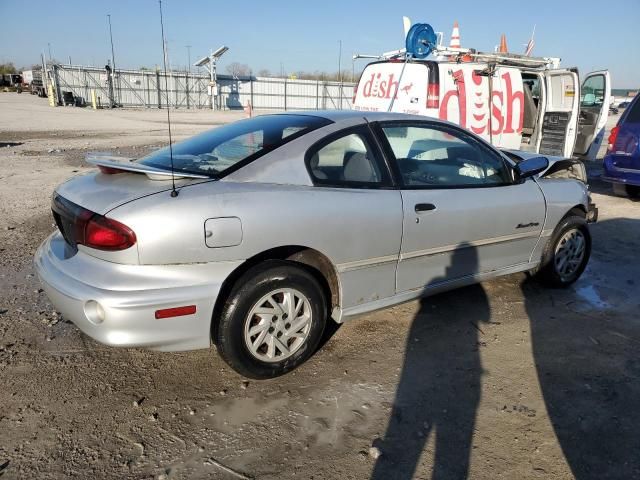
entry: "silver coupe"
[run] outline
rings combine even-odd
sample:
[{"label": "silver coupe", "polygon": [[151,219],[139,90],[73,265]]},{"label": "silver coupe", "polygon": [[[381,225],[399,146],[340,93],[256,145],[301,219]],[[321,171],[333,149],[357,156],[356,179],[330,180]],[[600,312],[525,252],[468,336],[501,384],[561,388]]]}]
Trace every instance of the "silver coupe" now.
[{"label": "silver coupe", "polygon": [[328,321],[341,323],[364,313],[464,285],[527,270],[550,286],[567,286],[576,280],[587,266],[591,245],[588,223],[598,215],[589,198],[584,167],[580,162],[513,151],[499,151],[478,137],[450,123],[402,114],[327,111],[264,115],[219,127],[136,160],[100,156],[89,160],[99,169],[64,182],[52,195],[52,211],[59,229],[43,242],[35,256],[36,270],[53,305],[90,337],[108,345],[169,350],[208,348],[212,343],[230,366],[247,377],[268,378],[286,373],[308,359],[318,347]]}]

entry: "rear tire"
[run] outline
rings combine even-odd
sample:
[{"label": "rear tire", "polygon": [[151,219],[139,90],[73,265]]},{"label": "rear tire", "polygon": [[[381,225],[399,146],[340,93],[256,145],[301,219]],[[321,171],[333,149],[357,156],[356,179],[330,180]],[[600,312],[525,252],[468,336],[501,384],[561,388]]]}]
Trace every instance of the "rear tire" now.
[{"label": "rear tire", "polygon": [[631,185],[614,183],[613,186],[613,191],[614,195],[619,196],[632,198],[637,199],[635,198],[640,198],[640,186]]},{"label": "rear tire", "polygon": [[586,220],[582,216],[572,215],[565,218],[559,223],[547,244],[543,253],[541,264],[536,274],[536,279],[545,285],[555,288],[564,288],[574,283],[584,271],[590,258],[591,248],[591,237]]},{"label": "rear tire", "polygon": [[630,185],[626,185],[626,192],[629,197],[635,199],[640,198],[640,186]]},{"label": "rear tire", "polygon": [[242,375],[256,379],[274,378],[292,370],[308,359],[315,351],[322,337],[327,319],[327,300],[322,288],[312,274],[293,262],[269,260],[247,271],[236,283],[227,299],[218,324],[214,331],[214,340],[221,356],[229,366]]}]

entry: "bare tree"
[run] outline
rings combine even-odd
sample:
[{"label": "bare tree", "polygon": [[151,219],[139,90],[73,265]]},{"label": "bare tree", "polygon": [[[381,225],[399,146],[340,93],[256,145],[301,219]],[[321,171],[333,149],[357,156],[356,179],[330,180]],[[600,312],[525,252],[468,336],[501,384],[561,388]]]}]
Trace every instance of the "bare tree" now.
[{"label": "bare tree", "polygon": [[271,77],[273,76],[269,69],[262,69],[258,71],[257,76],[262,77]]},{"label": "bare tree", "polygon": [[0,64],[0,74],[13,74],[17,73],[17,71],[13,63],[11,62],[7,62],[9,63]]},{"label": "bare tree", "polygon": [[236,62],[234,62],[228,65],[227,65],[226,69],[227,73],[235,77],[245,76],[249,76],[251,72],[250,66]]}]

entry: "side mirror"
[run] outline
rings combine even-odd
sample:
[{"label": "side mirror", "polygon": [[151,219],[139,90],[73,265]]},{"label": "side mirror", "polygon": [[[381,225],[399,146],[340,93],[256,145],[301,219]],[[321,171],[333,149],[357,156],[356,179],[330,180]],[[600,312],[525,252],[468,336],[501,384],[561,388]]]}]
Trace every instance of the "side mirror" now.
[{"label": "side mirror", "polygon": [[542,172],[547,169],[549,165],[549,160],[545,157],[539,156],[526,159],[517,164],[515,168],[519,178],[524,179],[531,177]]}]

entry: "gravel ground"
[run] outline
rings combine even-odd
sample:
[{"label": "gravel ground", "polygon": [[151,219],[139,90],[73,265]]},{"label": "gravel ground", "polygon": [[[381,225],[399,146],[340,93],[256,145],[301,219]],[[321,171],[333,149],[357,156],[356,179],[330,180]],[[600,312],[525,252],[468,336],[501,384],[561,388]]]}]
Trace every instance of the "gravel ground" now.
[{"label": "gravel ground", "polygon": [[[0,474],[3,478],[234,479],[318,478],[325,479],[460,478],[468,466],[470,478],[640,479],[640,356],[639,279],[640,203],[613,196],[609,187],[598,179],[598,164],[589,167],[594,198],[600,209],[600,222],[593,226],[594,250],[588,270],[572,289],[546,290],[519,274],[388,309],[343,325],[311,361],[287,376],[272,381],[250,382],[230,371],[212,349],[181,354],[109,348],[90,340],[54,311],[33,274],[32,256],[39,243],[54,229],[49,208],[50,193],[59,182],[88,168],[81,163],[86,152],[106,149],[133,156],[165,142],[164,111],[99,111],[48,107],[45,100],[27,95],[0,94],[0,447]],[[173,131],[178,139],[243,115],[206,112],[176,112]]]}]

